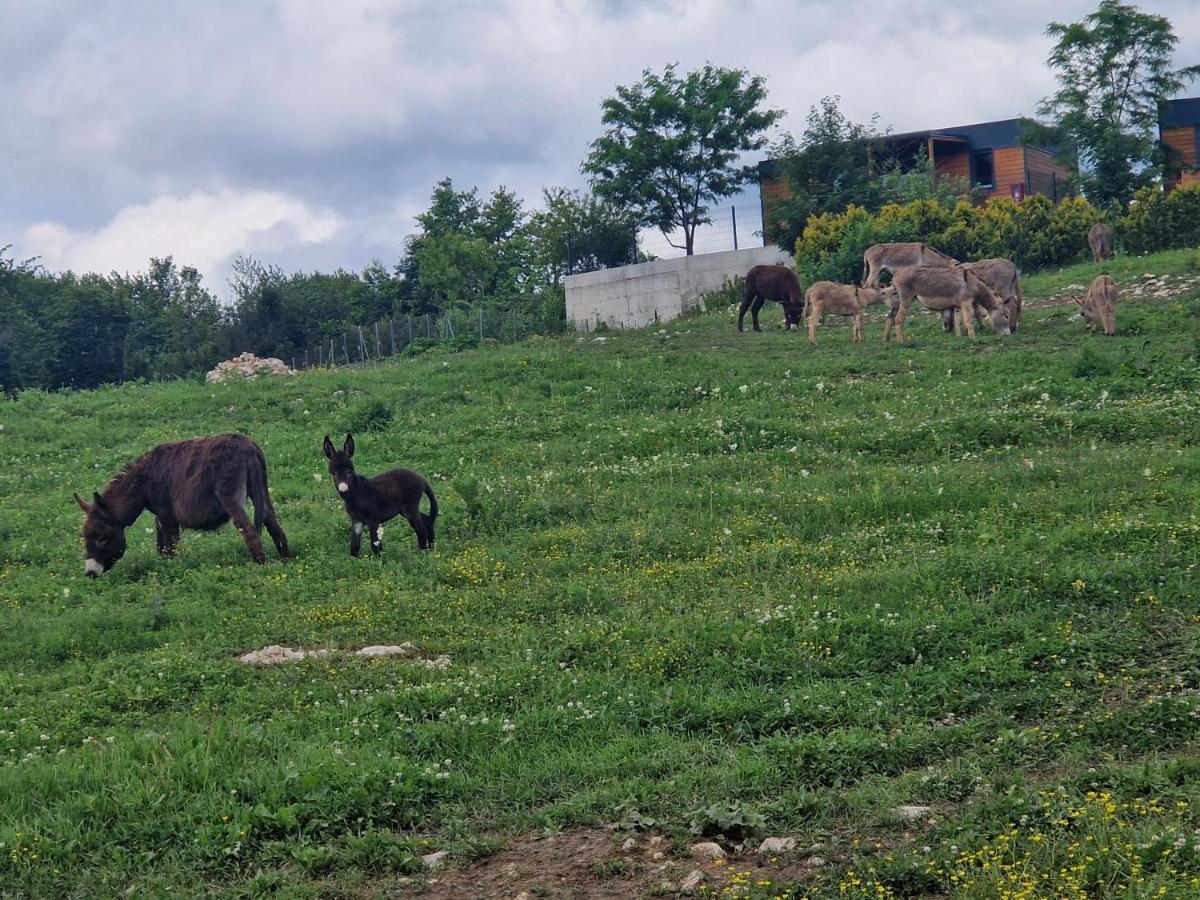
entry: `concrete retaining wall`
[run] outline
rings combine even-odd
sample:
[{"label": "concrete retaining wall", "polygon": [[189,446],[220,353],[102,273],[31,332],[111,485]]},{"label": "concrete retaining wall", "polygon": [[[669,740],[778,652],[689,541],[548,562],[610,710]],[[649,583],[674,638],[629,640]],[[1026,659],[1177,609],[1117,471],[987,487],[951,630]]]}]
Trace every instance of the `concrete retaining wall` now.
[{"label": "concrete retaining wall", "polygon": [[600,322],[614,328],[635,328],[670,320],[697,307],[703,294],[722,288],[732,278],[742,276],[754,265],[788,262],[790,258],[775,246],[769,246],[661,260],[570,276],[564,279],[567,318],[574,321],[577,331],[594,330]]}]

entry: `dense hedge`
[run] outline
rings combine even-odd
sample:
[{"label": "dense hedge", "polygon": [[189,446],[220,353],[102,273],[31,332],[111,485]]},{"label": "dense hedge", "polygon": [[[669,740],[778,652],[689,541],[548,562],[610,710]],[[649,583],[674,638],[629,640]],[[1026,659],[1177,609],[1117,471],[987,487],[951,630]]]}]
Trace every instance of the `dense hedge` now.
[{"label": "dense hedge", "polygon": [[1166,194],[1150,187],[1138,191],[1127,215],[1122,218],[1118,226],[1118,237],[1128,253],[1142,253],[1200,246],[1200,183],[1177,189]]},{"label": "dense hedge", "polygon": [[[888,205],[875,214],[853,205],[841,213],[811,216],[795,247],[796,269],[805,284],[824,279],[846,283],[861,282],[863,252],[874,243],[919,240],[963,261],[1005,256],[1027,271],[1074,263],[1088,259],[1087,232],[1093,224],[1107,217],[1083,198],[1069,198],[1056,205],[1046,196],[1033,195],[1018,203],[1006,197],[994,198],[979,207],[962,200],[951,208],[931,199]],[[1200,184],[1166,193],[1149,188],[1138,193],[1128,212],[1114,221],[1118,242],[1128,253],[1139,253],[1200,245]]]}]

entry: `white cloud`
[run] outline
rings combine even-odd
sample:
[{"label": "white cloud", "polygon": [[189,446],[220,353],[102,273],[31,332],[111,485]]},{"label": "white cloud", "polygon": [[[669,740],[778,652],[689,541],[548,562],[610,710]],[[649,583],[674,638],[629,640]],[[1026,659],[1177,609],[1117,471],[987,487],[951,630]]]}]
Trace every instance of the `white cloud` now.
[{"label": "white cloud", "polygon": [[20,244],[25,255],[39,255],[44,265],[53,270],[70,269],[78,272],[143,271],[150,257],[174,256],[181,263],[193,265],[203,273],[223,272],[237,254],[251,253],[264,257],[298,245],[318,244],[333,240],[345,228],[345,219],[333,210],[316,208],[300,200],[275,192],[238,193],[228,189],[220,192],[158,197],[148,203],[124,207],[108,222],[96,228],[75,230],[56,222],[41,222],[28,227]]},{"label": "white cloud", "polygon": [[[502,183],[536,206],[543,185],[582,186],[578,165],[600,128],[600,103],[616,87],[675,60],[685,71],[709,61],[765,76],[771,105],[788,112],[782,127],[798,133],[810,106],[836,93],[847,116],[863,122],[875,112],[898,131],[963,124],[1031,113],[1054,84],[1046,65],[1048,20],[1073,21],[1095,9],[1097,0],[1016,0],[988,5],[969,0],[607,0],[282,0],[187,2],[180,0],[49,0],[34,4],[0,1],[0,156],[1,246],[12,239],[17,253],[45,252],[47,264],[106,270],[143,267],[148,248],[195,265],[228,259],[228,247],[247,244],[285,267],[363,266],[374,255],[391,264],[437,179],[450,175],[460,189],[478,185],[484,195]],[[1200,15],[1193,0],[1146,0],[1141,9],[1171,17],[1180,38],[1179,65],[1200,61]],[[203,237],[170,226],[174,213],[205,222],[208,208],[229,210],[252,225],[206,225]],[[339,220],[327,239],[303,239],[304,222]],[[260,226],[254,222],[286,207],[279,224]]]}]

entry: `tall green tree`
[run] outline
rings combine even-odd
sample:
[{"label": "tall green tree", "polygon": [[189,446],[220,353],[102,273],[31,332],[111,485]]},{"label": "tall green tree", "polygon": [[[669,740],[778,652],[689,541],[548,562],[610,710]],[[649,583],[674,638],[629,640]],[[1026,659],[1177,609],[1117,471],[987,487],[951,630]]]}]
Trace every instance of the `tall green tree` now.
[{"label": "tall green tree", "polygon": [[[582,167],[598,197],[634,211],[641,226],[659,228],[671,244],[693,254],[696,227],[710,222],[709,205],[732,194],[754,178],[753,168],[738,165],[739,157],[766,145],[765,132],[782,116],[782,111],[762,108],[766,97],[765,79],[742,70],[706,66],[680,77],[671,63],[660,76],[647,69],[638,84],[616,87],[616,96],[602,101],[602,123],[607,129],[594,141]],[[679,228],[683,233],[683,245],[675,244],[669,236]]]},{"label": "tall green tree", "polygon": [[790,196],[773,204],[770,221],[765,223],[766,236],[791,253],[810,216],[825,213],[839,213],[851,204],[870,209],[878,208],[881,196],[879,175],[882,136],[877,129],[877,115],[868,123],[853,123],[840,110],[838,96],[824,97],[819,105],[810,108],[805,128],[799,140],[788,135],[771,150],[789,187]]},{"label": "tall green tree", "polygon": [[1038,111],[1050,119],[1051,134],[1041,133],[1041,138],[1058,136],[1074,148],[1078,181],[1093,204],[1127,204],[1138,187],[1153,182],[1162,169],[1155,139],[1159,105],[1200,73],[1200,66],[1172,68],[1174,50],[1178,40],[1168,19],[1113,0],[1103,0],[1097,10],[1076,23],[1050,23],[1045,33],[1057,41],[1047,61],[1058,81],[1058,91],[1043,100]]},{"label": "tall green tree", "polygon": [[476,188],[459,192],[448,177],[435,184],[428,209],[416,217],[421,231],[406,238],[397,274],[402,277],[401,302],[405,311],[421,314],[488,304],[508,308],[520,302],[528,287],[530,244],[527,217],[520,197],[501,186],[482,202]]},{"label": "tall green tree", "polygon": [[557,287],[565,275],[625,265],[636,261],[637,247],[636,240],[637,222],[633,213],[591,195],[561,187],[543,188],[543,208],[530,216],[530,228],[533,247],[533,261],[544,284],[552,288]]}]

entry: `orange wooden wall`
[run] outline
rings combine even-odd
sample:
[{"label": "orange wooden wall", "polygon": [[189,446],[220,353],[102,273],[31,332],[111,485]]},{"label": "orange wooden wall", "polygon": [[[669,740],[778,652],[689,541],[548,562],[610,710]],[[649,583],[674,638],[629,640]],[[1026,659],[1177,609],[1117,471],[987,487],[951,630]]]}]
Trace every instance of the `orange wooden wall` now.
[{"label": "orange wooden wall", "polygon": [[1191,126],[1176,128],[1162,129],[1162,141],[1182,153],[1182,160],[1185,166],[1197,166],[1197,153],[1195,128]]}]

